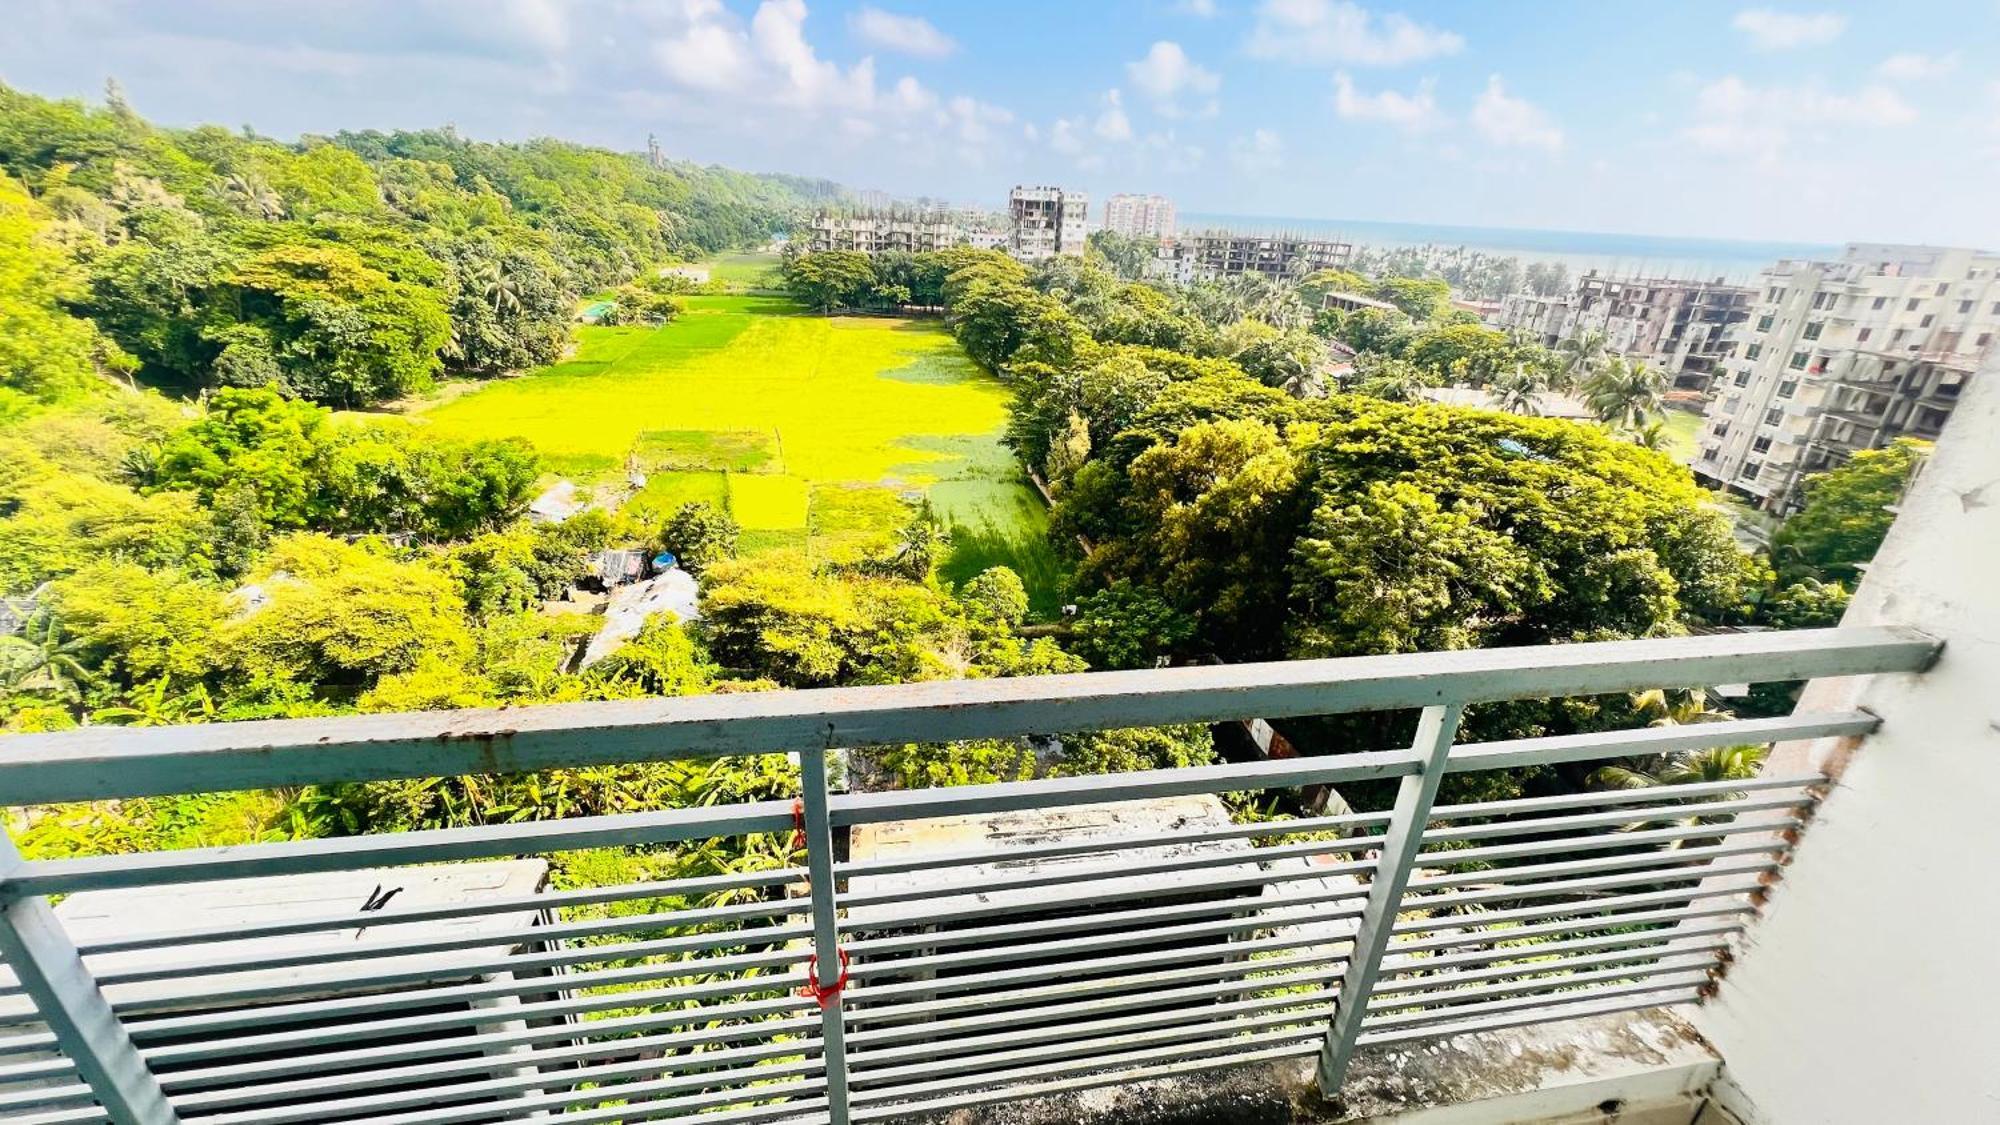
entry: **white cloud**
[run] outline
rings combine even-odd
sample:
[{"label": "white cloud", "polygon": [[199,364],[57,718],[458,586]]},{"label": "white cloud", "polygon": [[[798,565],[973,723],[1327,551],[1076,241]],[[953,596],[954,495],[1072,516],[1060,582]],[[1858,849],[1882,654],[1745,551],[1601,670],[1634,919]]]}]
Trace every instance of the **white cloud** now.
[{"label": "white cloud", "polygon": [[849,17],[850,28],[862,41],[879,48],[925,58],[942,58],[950,56],[959,48],[957,42],[923,17],[899,15],[870,6],[860,9]]},{"label": "white cloud", "polygon": [[1211,95],[1220,89],[1221,79],[1219,75],[1194,63],[1177,43],[1162,40],[1154,42],[1143,59],[1126,64],[1125,70],[1133,86],[1153,99],[1159,108],[1170,115],[1177,115],[1179,111],[1176,99],[1183,93]]},{"label": "white cloud", "polygon": [[1049,133],[1049,144],[1052,149],[1061,154],[1075,156],[1084,152],[1086,145],[1081,134],[1083,126],[1079,122],[1069,119],[1059,119],[1051,127]]},{"label": "white cloud", "polygon": [[1270,172],[1282,167],[1284,160],[1284,147],[1281,136],[1268,129],[1258,128],[1250,134],[1237,138],[1230,143],[1230,155],[1233,162],[1242,172],[1249,174]]},{"label": "white cloud", "polygon": [[1734,27],[1749,36],[1754,47],[1765,50],[1786,50],[1827,44],[1838,38],[1845,30],[1847,20],[1845,16],[1829,12],[1807,13],[1783,12],[1766,8],[1740,10],[1732,22]]},{"label": "white cloud", "polygon": [[1245,49],[1255,57],[1311,62],[1373,66],[1391,66],[1455,54],[1464,48],[1464,39],[1456,33],[1418,24],[1398,12],[1377,16],[1349,0],[1263,0]]},{"label": "white cloud", "polygon": [[1422,132],[1440,125],[1444,119],[1435,102],[1433,79],[1424,79],[1412,95],[1386,89],[1371,95],[1357,90],[1348,74],[1340,71],[1334,75],[1334,105],[1337,115],[1343,119],[1383,123],[1411,132]]},{"label": "white cloud", "polygon": [[1929,55],[1913,52],[1898,53],[1890,56],[1877,66],[1876,73],[1887,80],[1910,81],[1944,77],[1956,71],[1961,58],[1956,51],[1940,55]]},{"label": "white cloud", "polygon": [[1818,127],[1892,127],[1916,121],[1918,112],[1890,87],[1872,83],[1851,93],[1832,92],[1815,86],[1754,86],[1732,75],[1706,85],[1696,95],[1692,124],[1681,132],[1685,139],[1704,149],[1720,153],[1757,154],[1769,160],[1789,144],[1795,129]]},{"label": "white cloud", "polygon": [[1108,141],[1119,142],[1130,140],[1134,134],[1131,123],[1123,107],[1120,90],[1113,88],[1105,94],[1105,107],[1096,120],[1093,128],[1097,136]]},{"label": "white cloud", "polygon": [[1181,13],[1203,19],[1213,19],[1219,12],[1214,0],[1181,0],[1176,6]]},{"label": "white cloud", "polygon": [[1489,143],[1503,147],[1537,148],[1552,152],[1560,151],[1564,144],[1564,133],[1543,110],[1527,101],[1507,94],[1500,76],[1493,75],[1473,106],[1469,120]]}]

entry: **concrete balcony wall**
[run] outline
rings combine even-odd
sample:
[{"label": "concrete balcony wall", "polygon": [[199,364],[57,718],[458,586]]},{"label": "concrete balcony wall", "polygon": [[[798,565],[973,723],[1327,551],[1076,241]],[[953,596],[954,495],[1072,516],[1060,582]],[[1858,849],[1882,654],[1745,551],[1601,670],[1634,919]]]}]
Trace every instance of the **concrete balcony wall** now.
[{"label": "concrete balcony wall", "polygon": [[2000,1121],[2000,973],[1992,938],[2000,929],[2000,883],[1990,868],[2000,847],[2000,622],[2000,442],[2000,370],[1990,367],[1972,382],[1854,600],[1845,625],[1895,621],[1944,639],[1944,654],[1930,673],[1814,683],[1803,707],[1862,706],[1882,716],[1882,729],[1857,746],[1836,742],[1786,743],[1767,768],[1780,772],[1823,763],[1842,780],[1803,839],[1761,922],[1697,1023],[1766,1121],[1778,1124]]}]

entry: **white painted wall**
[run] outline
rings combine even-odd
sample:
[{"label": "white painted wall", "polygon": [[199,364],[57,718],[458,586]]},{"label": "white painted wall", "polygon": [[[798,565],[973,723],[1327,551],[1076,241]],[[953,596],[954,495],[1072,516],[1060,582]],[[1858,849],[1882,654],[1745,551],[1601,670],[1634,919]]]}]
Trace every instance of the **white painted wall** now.
[{"label": "white painted wall", "polygon": [[1907,624],[1945,639],[1946,651],[1930,673],[1814,685],[1813,707],[1857,704],[1883,716],[1882,729],[1856,747],[1812,742],[1781,747],[1769,768],[1783,771],[1816,761],[1843,773],[1715,999],[1698,1011],[1697,1022],[1719,1050],[1731,1075],[1770,1123],[2000,1122],[2000,382],[2000,369],[1990,366],[1972,382],[1851,607],[1846,624]]}]

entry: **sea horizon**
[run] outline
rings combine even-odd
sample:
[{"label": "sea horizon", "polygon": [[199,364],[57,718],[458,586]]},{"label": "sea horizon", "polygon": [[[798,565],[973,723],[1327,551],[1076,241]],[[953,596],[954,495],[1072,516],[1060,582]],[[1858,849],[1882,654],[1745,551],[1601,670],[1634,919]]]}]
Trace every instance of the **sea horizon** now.
[{"label": "sea horizon", "polygon": [[1838,258],[1842,245],[1776,240],[1767,241],[1440,224],[1185,212],[1178,219],[1183,235],[1211,228],[1245,233],[1288,232],[1328,236],[1368,247],[1456,246],[1523,260],[1561,262],[1574,274],[1593,271],[1616,276],[1662,276],[1688,279],[1744,281],[1783,258]]}]

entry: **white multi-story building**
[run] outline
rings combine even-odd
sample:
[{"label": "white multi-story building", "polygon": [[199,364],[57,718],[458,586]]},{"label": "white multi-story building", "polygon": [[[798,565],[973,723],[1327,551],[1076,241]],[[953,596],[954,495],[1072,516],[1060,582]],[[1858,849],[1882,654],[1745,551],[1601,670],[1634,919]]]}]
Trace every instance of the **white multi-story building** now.
[{"label": "white multi-story building", "polygon": [[2000,254],[1925,246],[1850,244],[1839,261],[1783,260],[1766,270],[1749,321],[1733,332],[1733,349],[1718,372],[1693,467],[1697,476],[1779,512],[1801,503],[1798,485],[1804,476],[1839,465],[1857,450],[1883,447],[1899,436],[1935,438],[1982,359],[1992,355],[2000,328]]},{"label": "white multi-story building", "polygon": [[1580,278],[1573,292],[1552,296],[1517,294],[1507,297],[1494,319],[1495,326],[1526,332],[1548,346],[1595,331],[1604,334],[1608,351],[1643,360],[1667,373],[1679,389],[1704,390],[1709,386],[1717,365],[1729,350],[1728,329],[1747,319],[1756,291],[1743,286],[1665,278],[1616,279],[1591,272]]},{"label": "white multi-story building", "polygon": [[1010,193],[1008,251],[1022,261],[1037,261],[1061,254],[1081,255],[1085,249],[1087,230],[1087,194],[1046,186],[1029,187],[1016,185]]},{"label": "white multi-story building", "polygon": [[870,254],[885,252],[928,252],[956,245],[961,241],[960,229],[942,214],[876,212],[841,214],[822,212],[813,218],[807,248],[814,252],[833,250],[852,250]]},{"label": "white multi-story building", "polygon": [[1169,199],[1159,195],[1116,194],[1109,197],[1105,206],[1105,229],[1125,236],[1173,239],[1177,231],[1176,205]]},{"label": "white multi-story building", "polygon": [[1147,278],[1185,283],[1207,279],[1223,279],[1254,273],[1275,279],[1303,277],[1320,270],[1346,268],[1352,260],[1353,246],[1343,241],[1287,234],[1243,234],[1221,231],[1207,231],[1164,243],[1144,268]]}]

